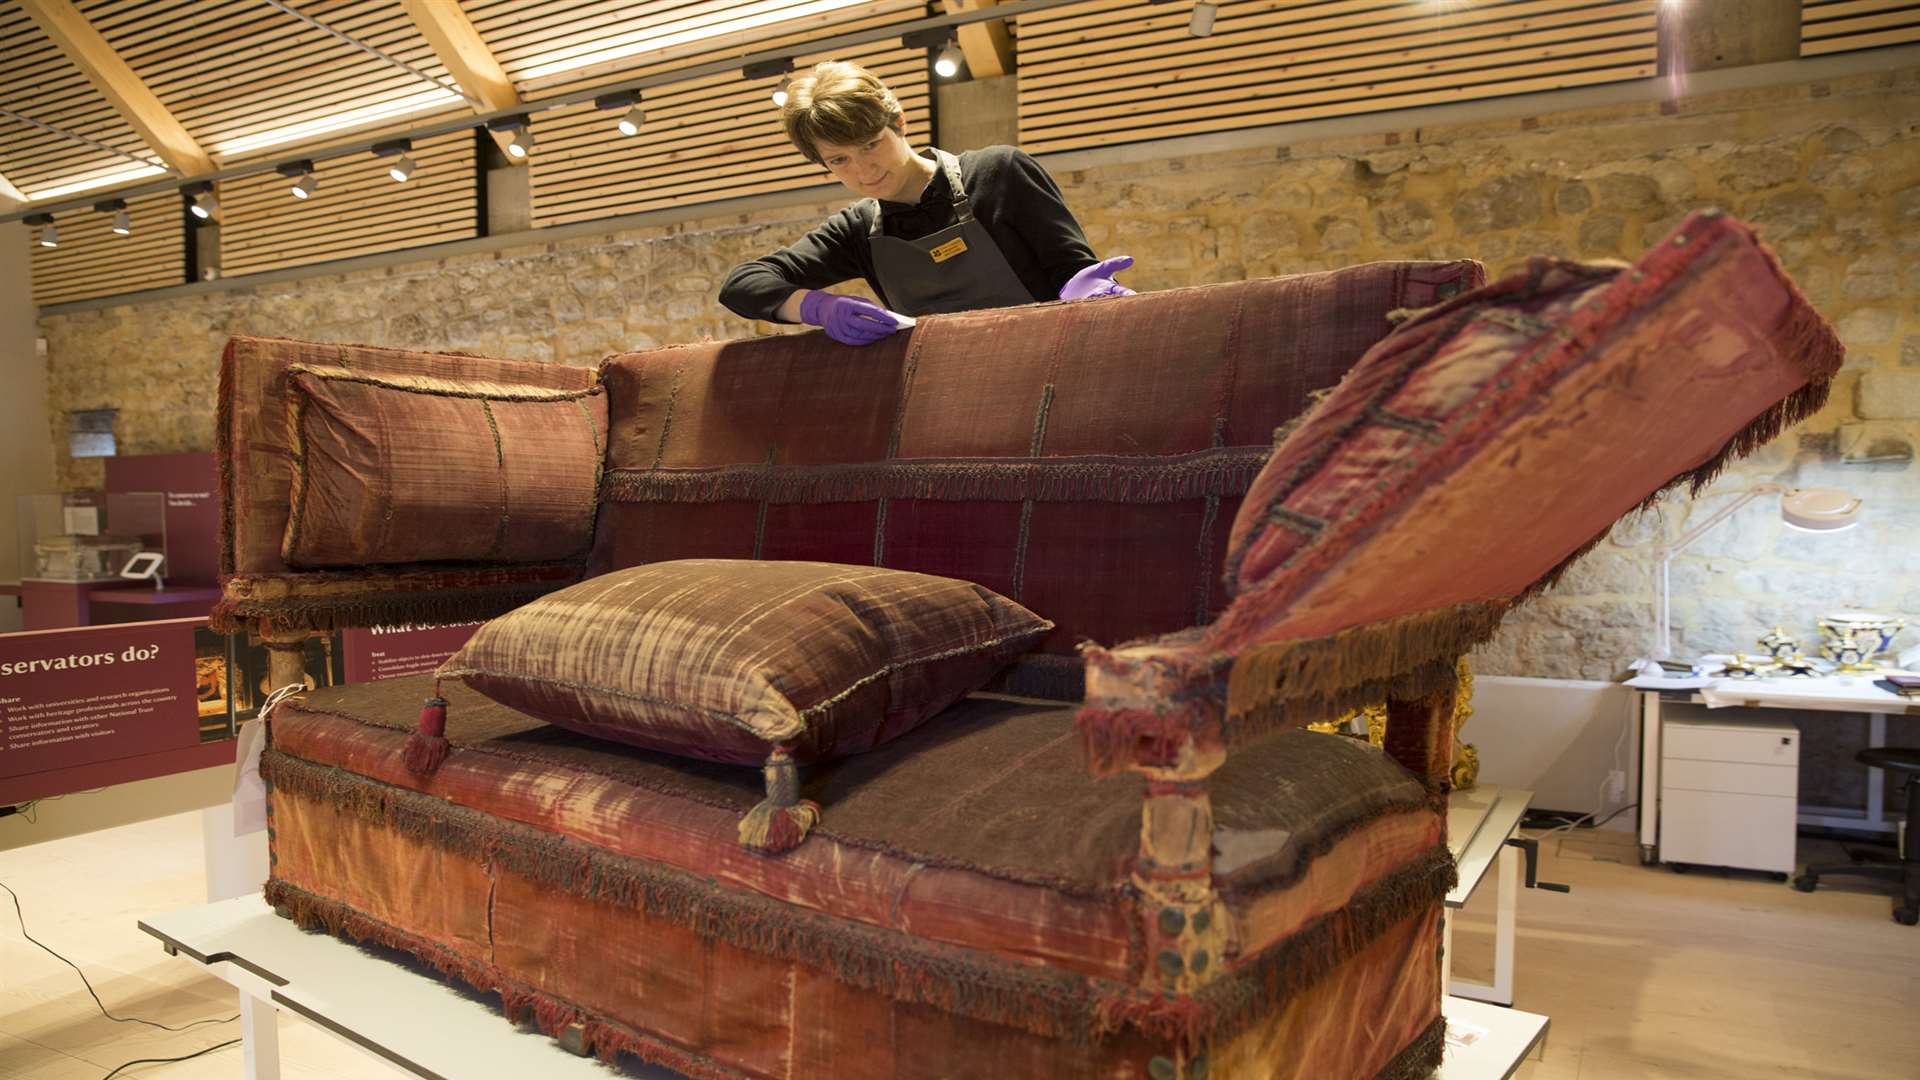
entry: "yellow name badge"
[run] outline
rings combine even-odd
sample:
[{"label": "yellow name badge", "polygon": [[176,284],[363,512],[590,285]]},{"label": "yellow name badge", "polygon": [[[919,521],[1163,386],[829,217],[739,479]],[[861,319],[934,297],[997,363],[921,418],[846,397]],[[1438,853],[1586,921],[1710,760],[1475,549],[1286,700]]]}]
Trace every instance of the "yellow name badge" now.
[{"label": "yellow name badge", "polygon": [[957,237],[949,241],[931,248],[929,253],[934,263],[942,263],[968,250],[966,243],[963,238]]}]

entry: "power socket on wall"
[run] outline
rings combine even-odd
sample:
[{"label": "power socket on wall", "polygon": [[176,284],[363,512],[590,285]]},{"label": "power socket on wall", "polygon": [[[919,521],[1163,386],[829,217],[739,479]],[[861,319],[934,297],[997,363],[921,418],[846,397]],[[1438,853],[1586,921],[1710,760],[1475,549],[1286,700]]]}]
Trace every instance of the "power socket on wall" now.
[{"label": "power socket on wall", "polygon": [[1627,783],[1626,773],[1622,770],[1615,769],[1610,771],[1607,777],[1605,789],[1606,802],[1611,805],[1616,805],[1622,803],[1626,797]]}]

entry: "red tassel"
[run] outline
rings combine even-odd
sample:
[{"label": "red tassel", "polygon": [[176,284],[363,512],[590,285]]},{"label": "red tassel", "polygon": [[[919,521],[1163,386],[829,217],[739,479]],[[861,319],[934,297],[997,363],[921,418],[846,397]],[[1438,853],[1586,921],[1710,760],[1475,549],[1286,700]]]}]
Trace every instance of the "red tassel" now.
[{"label": "red tassel", "polygon": [[450,744],[444,735],[446,720],[446,701],[438,696],[427,698],[423,705],[417,730],[409,735],[406,741],[403,757],[406,768],[416,775],[424,778],[436,771],[450,751]]}]

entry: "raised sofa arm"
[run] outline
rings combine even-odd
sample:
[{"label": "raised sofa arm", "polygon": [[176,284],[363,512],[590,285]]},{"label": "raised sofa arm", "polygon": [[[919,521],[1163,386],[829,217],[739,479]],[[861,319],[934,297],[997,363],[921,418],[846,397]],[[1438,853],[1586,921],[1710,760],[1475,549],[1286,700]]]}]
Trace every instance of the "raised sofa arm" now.
[{"label": "raised sofa arm", "polygon": [[[1088,693],[1078,721],[1086,757],[1096,773],[1141,772],[1148,780],[1137,883],[1148,910],[1173,908],[1181,916],[1144,920],[1176,956],[1219,955],[1232,933],[1209,880],[1213,830],[1206,782],[1235,744],[1387,699],[1387,753],[1426,781],[1438,804],[1449,789],[1457,658],[1493,634],[1506,610],[1547,585],[1626,513],[1682,482],[1699,491],[1726,463],[1819,409],[1844,351],[1749,227],[1710,210],[1690,217],[1632,268],[1537,258],[1527,270],[1429,309],[1380,343],[1286,436],[1249,491],[1233,525],[1227,559],[1228,609],[1209,626],[1111,649],[1088,648]],[[1192,964],[1167,964],[1164,989],[1187,993],[1210,977]]]}]

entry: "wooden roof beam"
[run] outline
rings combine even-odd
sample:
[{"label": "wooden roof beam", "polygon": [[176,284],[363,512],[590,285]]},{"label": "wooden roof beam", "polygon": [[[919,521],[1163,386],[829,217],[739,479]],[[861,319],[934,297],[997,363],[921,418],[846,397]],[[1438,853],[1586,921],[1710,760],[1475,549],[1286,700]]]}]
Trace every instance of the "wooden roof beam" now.
[{"label": "wooden roof beam", "polygon": [[213,161],[187,131],[69,0],[20,0],[25,11],[36,24],[86,76],[164,163],[187,176],[216,171]]},{"label": "wooden roof beam", "polygon": [[29,201],[25,195],[6,178],[4,174],[0,174],[0,203],[24,204]]},{"label": "wooden roof beam", "polygon": [[[441,0],[403,0],[403,6],[416,27],[430,44],[438,58],[466,94],[484,105],[475,112],[509,109],[522,103],[513,83],[458,4]],[[490,132],[497,144],[504,148],[513,139],[510,133]]]},{"label": "wooden roof beam", "polygon": [[[1016,67],[1014,48],[1004,19],[994,19],[958,26],[955,31],[972,77],[983,78],[1012,74]],[[979,10],[995,6],[999,0],[951,0],[951,8],[956,11]]]}]

